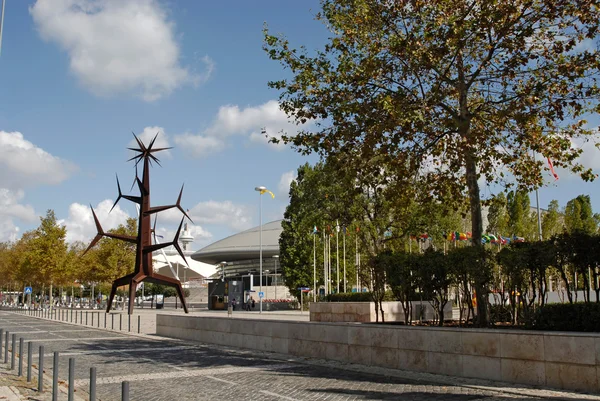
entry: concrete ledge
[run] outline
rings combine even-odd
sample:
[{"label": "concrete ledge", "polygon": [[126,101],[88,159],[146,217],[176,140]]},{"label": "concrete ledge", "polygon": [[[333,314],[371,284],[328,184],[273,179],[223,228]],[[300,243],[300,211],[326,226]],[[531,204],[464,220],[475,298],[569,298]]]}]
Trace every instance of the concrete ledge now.
[{"label": "concrete ledge", "polygon": [[158,335],[183,339],[297,356],[321,358],[350,363],[448,375],[551,387],[561,389],[600,392],[600,334],[590,333],[568,333],[510,330],[498,330],[389,326],[373,324],[305,322],[226,318],[159,314],[156,321]]}]

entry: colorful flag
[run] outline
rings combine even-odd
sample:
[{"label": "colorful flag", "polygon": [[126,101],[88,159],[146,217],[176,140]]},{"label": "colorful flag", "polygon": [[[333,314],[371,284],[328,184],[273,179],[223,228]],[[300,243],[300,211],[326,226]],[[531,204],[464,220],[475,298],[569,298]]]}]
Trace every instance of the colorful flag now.
[{"label": "colorful flag", "polygon": [[344,235],[348,234],[347,233],[347,230],[345,226],[344,225],[343,230]]},{"label": "colorful flag", "polygon": [[356,228],[356,229],[357,234],[360,230],[358,225]]},{"label": "colorful flag", "polygon": [[260,193],[261,195],[265,193],[269,193],[272,197],[274,200],[275,196],[271,191],[267,189],[264,189],[260,191]]},{"label": "colorful flag", "polygon": [[550,170],[555,179],[556,180],[560,179],[559,178],[556,172],[555,172],[553,164],[550,158],[548,156],[547,160],[550,168]]},{"label": "colorful flag", "polygon": [[315,225],[313,229],[313,234],[317,234],[318,233],[318,229],[316,225]]}]

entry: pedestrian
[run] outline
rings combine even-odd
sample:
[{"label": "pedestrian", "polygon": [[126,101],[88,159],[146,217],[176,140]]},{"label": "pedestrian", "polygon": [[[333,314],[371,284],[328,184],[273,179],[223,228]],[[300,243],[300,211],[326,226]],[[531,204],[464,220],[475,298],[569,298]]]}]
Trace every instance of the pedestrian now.
[{"label": "pedestrian", "polygon": [[250,302],[251,304],[250,298],[251,298],[249,294],[247,294],[246,297],[245,306],[245,310],[250,312],[251,308]]},{"label": "pedestrian", "polygon": [[255,299],[254,301],[253,297],[251,297],[251,305],[253,310],[255,307]]},{"label": "pedestrian", "polygon": [[233,297],[232,304],[232,310],[235,310],[236,303],[236,299],[234,298]]}]

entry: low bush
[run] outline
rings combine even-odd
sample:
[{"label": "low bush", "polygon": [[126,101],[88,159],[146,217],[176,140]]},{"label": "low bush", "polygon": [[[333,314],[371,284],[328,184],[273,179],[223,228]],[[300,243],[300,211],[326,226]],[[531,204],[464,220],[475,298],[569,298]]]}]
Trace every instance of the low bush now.
[{"label": "low bush", "polygon": [[[364,292],[360,293],[356,292],[354,293],[344,293],[330,294],[325,297],[325,300],[329,302],[372,302],[372,298],[370,292]],[[396,300],[392,292],[388,291],[385,295],[383,301],[394,301]]]},{"label": "low bush", "polygon": [[536,311],[532,321],[528,328],[536,330],[563,331],[600,332],[600,303],[557,303],[555,304],[547,304]]}]

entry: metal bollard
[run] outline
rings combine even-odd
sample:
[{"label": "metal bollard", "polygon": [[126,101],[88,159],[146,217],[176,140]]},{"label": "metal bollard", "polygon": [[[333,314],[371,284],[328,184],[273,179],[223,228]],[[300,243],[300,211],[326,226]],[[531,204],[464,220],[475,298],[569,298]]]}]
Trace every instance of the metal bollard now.
[{"label": "metal bollard", "polygon": [[119,314],[119,329],[121,332],[122,328],[122,314]]},{"label": "metal bollard", "polygon": [[106,330],[107,322],[107,315],[105,311],[104,317],[105,316],[104,323],[104,327]]},{"label": "metal bollard", "polygon": [[79,323],[78,322],[78,317],[76,311],[75,312],[75,324]]},{"label": "metal bollard", "polygon": [[95,325],[94,324],[94,317],[95,313],[92,312],[91,319],[91,326]]},{"label": "metal bollard", "polygon": [[80,324],[83,324],[83,311],[80,311]]},{"label": "metal bollard", "polygon": [[128,314],[128,332],[132,331],[131,330],[131,315]]},{"label": "metal bollard", "polygon": [[27,382],[31,382],[32,368],[32,354],[33,344],[30,340],[30,342],[28,342],[28,347],[27,366]]},{"label": "metal bollard", "polygon": [[140,334],[140,325],[141,327],[140,320],[141,316],[139,314],[138,316],[138,334]]},{"label": "metal bollard", "polygon": [[88,311],[86,311],[86,323],[85,323],[87,327],[88,323]]},{"label": "metal bollard", "polygon": [[52,397],[52,401],[57,401],[58,399],[59,388],[58,387],[58,379],[59,357],[59,352],[55,350],[54,354],[53,363],[53,372]]},{"label": "metal bollard", "polygon": [[123,381],[122,384],[122,401],[129,401],[129,382],[127,381]]},{"label": "metal bollard", "polygon": [[5,346],[4,363],[8,363],[8,359],[9,341],[9,337],[10,335],[8,329],[6,332]]},{"label": "metal bollard", "polygon": [[44,346],[42,345],[40,346],[39,347],[39,352],[38,373],[38,392],[43,392],[43,376],[44,370],[43,366],[44,362]]},{"label": "metal bollard", "polygon": [[12,338],[11,357],[11,365],[10,369],[13,370],[14,370],[15,366],[16,342],[16,334],[12,334]]},{"label": "metal bollard", "polygon": [[114,314],[111,313],[111,329],[114,330]]},{"label": "metal bollard", "polygon": [[74,399],[74,388],[75,366],[75,359],[73,358],[69,358],[69,366],[68,387],[68,401],[73,401]]},{"label": "metal bollard", "polygon": [[100,312],[97,312],[97,327],[100,328]]},{"label": "metal bollard", "polygon": [[20,378],[23,374],[23,370],[24,348],[24,339],[21,337],[19,340],[19,356],[18,371],[18,375]]},{"label": "metal bollard", "polygon": [[89,401],[95,401],[96,397],[96,368],[91,366],[90,371],[90,378],[89,397]]},{"label": "metal bollard", "polygon": [[2,353],[2,339],[4,335],[4,329],[0,329],[0,357]]}]

